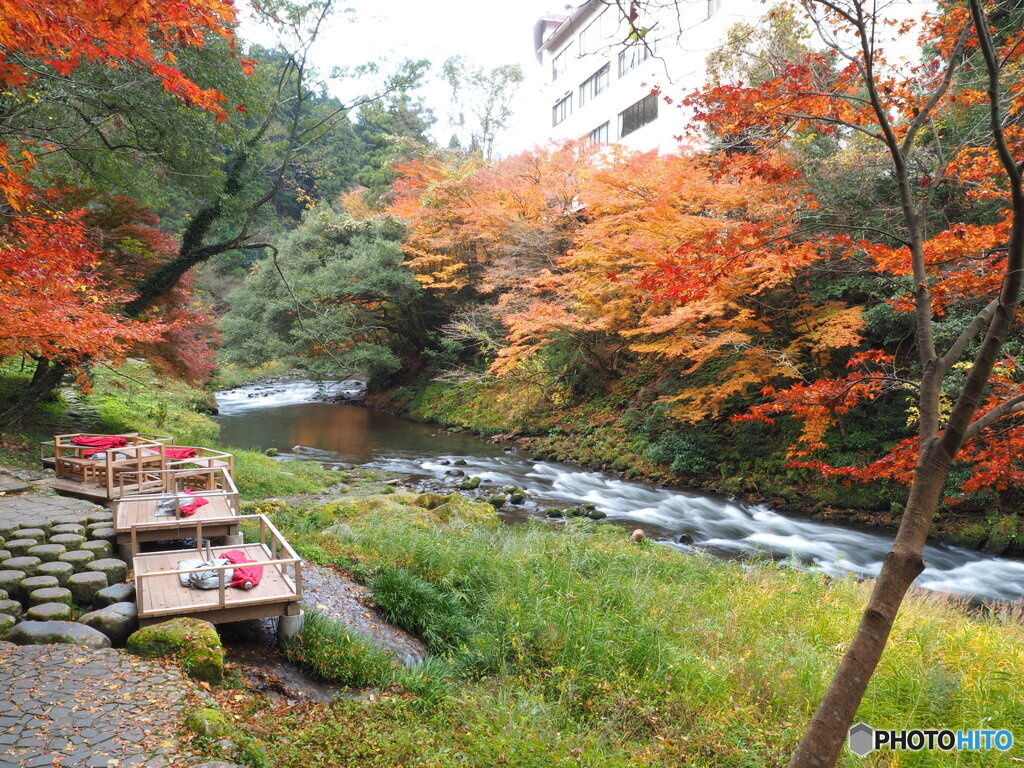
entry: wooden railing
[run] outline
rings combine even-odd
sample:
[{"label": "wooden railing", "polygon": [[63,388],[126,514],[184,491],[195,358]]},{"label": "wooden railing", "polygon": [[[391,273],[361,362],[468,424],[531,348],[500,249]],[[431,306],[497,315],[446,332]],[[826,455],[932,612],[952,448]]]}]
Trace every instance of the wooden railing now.
[{"label": "wooden railing", "polygon": [[223,451],[204,447],[190,446],[166,445],[165,449],[188,449],[196,451],[196,457],[180,459],[166,459],[164,469],[170,469],[196,467],[207,467],[225,465],[228,472],[233,475],[234,471],[233,454]]},{"label": "wooden railing", "polygon": [[[276,594],[233,603],[233,605],[249,605],[268,602],[278,602],[287,597],[301,598],[302,584],[301,559],[288,542],[265,515],[243,515],[231,519],[235,521],[254,520],[259,522],[259,543],[270,559],[251,563],[266,568],[275,567],[284,581],[292,587],[293,592],[287,595]],[[191,603],[192,608],[228,608],[226,597],[226,583],[225,572],[248,564],[228,564],[223,566],[216,566],[146,572],[135,570],[135,583],[140,616],[144,617],[166,613],[180,613],[180,606],[151,611],[145,610],[146,579],[213,571],[219,574],[216,600],[197,604]],[[197,535],[196,557],[206,558],[201,535]],[[191,550],[175,550],[174,553],[186,558]],[[219,547],[218,550],[243,549],[245,545],[237,547]],[[148,554],[168,554],[164,552]],[[211,593],[215,590],[204,590]],[[215,558],[218,553],[213,551]]]},{"label": "wooden railing", "polygon": [[169,436],[135,432],[113,434],[101,433],[70,433],[55,436],[53,440],[40,442],[40,460],[45,461],[54,459],[58,456],[72,453],[76,456],[81,455],[76,451],[85,450],[91,450],[90,446],[82,446],[74,444],[70,441],[77,437],[120,437],[125,438],[128,444],[148,443],[167,444],[172,442],[173,438]]},{"label": "wooden railing", "polygon": [[135,492],[130,496],[170,494],[184,492],[185,490],[224,491],[237,497],[238,492],[231,474],[223,467],[199,467],[193,468],[158,469],[151,470],[119,472],[117,476],[117,484],[118,498],[125,495],[125,488],[135,486]]}]

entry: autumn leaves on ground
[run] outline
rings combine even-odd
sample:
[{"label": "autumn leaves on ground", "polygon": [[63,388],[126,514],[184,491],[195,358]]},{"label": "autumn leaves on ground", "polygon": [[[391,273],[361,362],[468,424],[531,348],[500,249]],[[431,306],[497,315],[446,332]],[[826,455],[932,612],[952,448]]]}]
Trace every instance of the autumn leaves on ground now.
[{"label": "autumn leaves on ground", "polygon": [[[678,115],[681,152],[667,156],[572,141],[490,159],[497,129],[513,131],[514,67],[486,72],[456,59],[443,67],[465,131],[443,149],[430,137],[434,116],[415,91],[431,62],[407,61],[344,104],[310,53],[338,10],[330,0],[261,3],[255,21],[280,32],[280,45],[267,49],[238,38],[232,2],[0,2],[0,335],[5,461],[30,461],[32,442],[59,428],[171,430],[183,442],[210,442],[209,388],[292,369],[323,378],[367,377],[375,404],[445,425],[516,437],[534,453],[646,478],[766,499],[783,509],[900,528],[897,582],[866,615],[873,653],[880,652],[927,533],[999,553],[1024,551],[1020,343],[1016,310],[1024,248],[1022,17],[1014,3],[942,4],[901,25],[855,0],[773,8],[757,26],[740,26],[708,60],[709,81],[697,92],[658,91],[663,112]],[[432,656],[408,670],[331,624],[313,620],[291,656],[307,669],[343,685],[379,687],[373,697],[282,713],[257,696],[220,691],[222,706],[251,737],[242,759],[253,765],[783,765],[788,759],[852,639],[871,588],[767,564],[747,567],[677,554],[592,523],[504,528],[468,509],[443,517],[395,494],[322,507],[311,502],[266,507],[307,558],[343,569],[365,583],[390,619],[426,640]],[[967,728],[1022,723],[1020,613],[1005,609],[977,611],[911,595],[858,713],[875,726]],[[346,479],[312,464],[282,465],[256,453],[238,453],[239,484],[250,501],[322,488]],[[804,740],[830,763],[861,698],[855,690],[826,738]],[[884,34],[921,37],[920,58],[899,64],[873,43]],[[880,765],[942,765],[948,754],[881,753],[868,760]],[[645,43],[647,2],[625,9],[633,45]],[[960,764],[993,765],[1014,755],[961,753]],[[874,661],[851,677],[867,683]]]}]

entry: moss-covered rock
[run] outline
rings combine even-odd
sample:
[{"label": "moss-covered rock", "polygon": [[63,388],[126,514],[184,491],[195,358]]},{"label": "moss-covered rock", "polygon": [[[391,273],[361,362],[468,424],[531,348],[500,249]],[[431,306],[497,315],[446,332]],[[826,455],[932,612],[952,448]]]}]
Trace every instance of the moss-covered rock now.
[{"label": "moss-covered rock", "polygon": [[474,502],[456,493],[443,498],[443,503],[432,510],[441,522],[449,522],[454,519],[479,524],[493,524],[497,519],[494,513],[494,509],[490,504]]},{"label": "moss-covered rock", "polygon": [[128,637],[126,647],[129,652],[147,658],[171,657],[178,661],[187,674],[199,680],[218,683],[223,677],[224,650],[215,627],[208,622],[191,618],[177,618],[172,620],[140,629]]},{"label": "moss-covered rock", "polygon": [[447,502],[447,497],[434,493],[423,493],[416,497],[415,501],[415,505],[428,510],[432,510]]},{"label": "moss-covered rock", "polygon": [[479,487],[481,483],[481,478],[475,476],[460,484],[460,490],[473,490]]},{"label": "moss-covered rock", "polygon": [[227,736],[231,730],[225,715],[218,709],[206,708],[191,712],[186,719],[186,725],[193,731],[204,738],[217,739]]}]

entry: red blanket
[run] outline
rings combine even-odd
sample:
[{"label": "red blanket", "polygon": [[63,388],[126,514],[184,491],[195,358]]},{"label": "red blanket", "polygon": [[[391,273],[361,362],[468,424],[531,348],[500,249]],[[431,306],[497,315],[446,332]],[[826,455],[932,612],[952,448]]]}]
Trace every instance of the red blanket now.
[{"label": "red blanket", "polygon": [[[242,564],[257,562],[250,559],[240,550],[232,550],[224,553],[219,553],[217,557],[222,557],[235,565],[233,578],[229,586],[244,589],[257,586],[261,581],[263,573],[263,566],[258,565],[248,566]],[[247,582],[250,586],[246,586]]]},{"label": "red blanket", "polygon": [[164,453],[165,457],[169,459],[186,459],[195,457],[197,453],[195,448],[165,448]]},{"label": "red blanket", "polygon": [[127,441],[124,437],[116,436],[79,436],[72,438],[71,443],[75,445],[84,446],[88,446],[95,450],[87,450],[82,452],[83,457],[87,458],[106,449],[122,447],[127,445]]},{"label": "red blanket", "polygon": [[[180,507],[180,513],[182,517],[187,517],[192,515],[201,507],[209,503],[207,499],[197,496],[190,504]],[[190,491],[186,490],[185,492],[190,495],[195,495]]]}]

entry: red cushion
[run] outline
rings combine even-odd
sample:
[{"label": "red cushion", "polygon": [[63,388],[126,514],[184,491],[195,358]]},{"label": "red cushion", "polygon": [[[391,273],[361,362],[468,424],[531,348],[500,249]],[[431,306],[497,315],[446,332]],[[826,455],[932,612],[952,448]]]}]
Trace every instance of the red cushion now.
[{"label": "red cushion", "polygon": [[195,448],[166,448],[164,452],[165,457],[169,459],[186,459],[195,457],[197,453]]},{"label": "red cushion", "polygon": [[[233,578],[230,584],[231,587],[244,588],[245,582],[250,582],[254,587],[260,583],[263,573],[263,566],[257,565],[236,567],[235,566]],[[237,566],[241,564],[250,563],[254,563],[257,561],[250,560],[241,550],[232,550],[225,553],[219,553],[218,556],[228,560],[232,564]]]},{"label": "red cushion", "polygon": [[71,439],[72,444],[77,445],[103,449],[122,447],[127,445],[127,441],[124,437],[116,436],[78,436]]},{"label": "red cushion", "polygon": [[[209,503],[207,499],[200,497],[195,497],[195,500],[185,506],[180,507],[181,516],[186,517],[193,515],[199,508]],[[185,492],[190,495],[194,495],[190,490]]]}]

